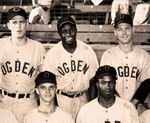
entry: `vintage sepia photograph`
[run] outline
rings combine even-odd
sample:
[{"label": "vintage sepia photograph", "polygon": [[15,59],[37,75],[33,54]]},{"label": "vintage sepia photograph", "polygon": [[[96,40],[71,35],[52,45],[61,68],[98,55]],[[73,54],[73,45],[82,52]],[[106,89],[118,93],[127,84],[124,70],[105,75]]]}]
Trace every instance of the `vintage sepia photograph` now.
[{"label": "vintage sepia photograph", "polygon": [[0,123],[150,123],[150,0],[0,0]]}]

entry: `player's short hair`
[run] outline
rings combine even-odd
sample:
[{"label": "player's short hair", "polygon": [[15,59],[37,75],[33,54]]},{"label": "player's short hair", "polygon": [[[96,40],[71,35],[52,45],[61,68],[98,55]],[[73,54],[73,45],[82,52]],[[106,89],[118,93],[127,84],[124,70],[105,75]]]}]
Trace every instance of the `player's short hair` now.
[{"label": "player's short hair", "polygon": [[18,15],[19,15],[25,18],[26,20],[27,18],[27,14],[24,9],[23,9],[19,7],[14,7],[10,9],[9,9],[7,17],[7,21],[11,20],[12,18]]},{"label": "player's short hair", "polygon": [[125,23],[130,24],[133,28],[133,21],[130,15],[126,14],[120,14],[116,16],[114,23],[114,28],[117,28],[120,23]]},{"label": "player's short hair", "polygon": [[98,79],[102,78],[104,76],[111,76],[115,81],[117,78],[117,73],[115,68],[111,66],[107,65],[103,65],[105,66],[100,66],[96,72],[95,77],[95,81],[98,82]]},{"label": "player's short hair", "polygon": [[60,18],[58,21],[57,26],[57,30],[60,31],[61,27],[66,24],[69,24],[73,25],[76,29],[76,24],[73,18],[69,16],[67,16]]},{"label": "player's short hair", "polygon": [[48,71],[44,71],[44,72],[39,73],[36,78],[35,81],[35,87],[38,87],[40,84],[45,83],[52,83],[56,85],[56,75]]}]

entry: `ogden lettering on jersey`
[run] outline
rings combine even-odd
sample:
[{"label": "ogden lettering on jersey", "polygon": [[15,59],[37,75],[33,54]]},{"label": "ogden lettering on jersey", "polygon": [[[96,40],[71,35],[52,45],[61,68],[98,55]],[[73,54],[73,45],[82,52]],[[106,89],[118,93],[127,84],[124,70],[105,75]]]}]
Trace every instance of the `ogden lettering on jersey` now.
[{"label": "ogden lettering on jersey", "polygon": [[6,61],[2,66],[1,64],[1,70],[4,76],[5,75],[8,73],[15,72],[23,72],[21,73],[26,74],[31,78],[35,70],[35,67],[30,65],[31,64],[27,62],[21,63],[21,62],[17,60],[16,62],[15,60],[15,66],[13,67],[10,61]]},{"label": "ogden lettering on jersey", "polygon": [[139,74],[139,71],[137,67],[121,66],[120,65],[117,69],[118,73],[118,76],[121,77],[125,77],[138,78]]},{"label": "ogden lettering on jersey", "polygon": [[63,66],[58,66],[58,72],[62,75],[64,76],[66,73],[77,71],[79,72],[83,72],[83,74],[87,74],[86,73],[89,68],[89,64],[88,66],[87,63],[85,63],[81,60],[76,61],[72,60],[71,59],[70,68],[69,65],[65,62],[61,65]]}]

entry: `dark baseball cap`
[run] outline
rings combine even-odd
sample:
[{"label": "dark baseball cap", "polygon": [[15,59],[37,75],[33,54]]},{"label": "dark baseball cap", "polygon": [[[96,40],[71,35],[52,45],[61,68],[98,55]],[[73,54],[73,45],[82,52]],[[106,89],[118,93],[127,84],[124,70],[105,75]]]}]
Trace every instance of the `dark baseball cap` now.
[{"label": "dark baseball cap", "polygon": [[12,18],[18,15],[19,15],[25,18],[26,20],[27,18],[27,14],[24,9],[23,9],[19,7],[15,7],[10,9],[9,9],[7,17],[7,21],[11,20]]},{"label": "dark baseball cap", "polygon": [[57,27],[58,32],[62,26],[66,24],[70,24],[74,26],[75,28],[76,26],[76,24],[73,18],[69,16],[66,16],[61,18],[58,20]]},{"label": "dark baseball cap", "polygon": [[44,71],[44,72],[39,73],[36,78],[35,81],[35,87],[36,87],[43,83],[52,83],[56,85],[56,78],[55,74],[52,73],[48,71]]},{"label": "dark baseball cap", "polygon": [[107,65],[103,65],[105,66],[100,66],[96,72],[95,76],[97,80],[98,79],[99,79],[103,77],[104,76],[111,76],[115,81],[117,79],[117,75],[116,70],[114,67]]},{"label": "dark baseball cap", "polygon": [[127,14],[120,14],[116,16],[114,23],[114,28],[118,28],[116,27],[121,23],[126,23],[131,25],[132,26],[133,26],[133,22],[131,16]]}]

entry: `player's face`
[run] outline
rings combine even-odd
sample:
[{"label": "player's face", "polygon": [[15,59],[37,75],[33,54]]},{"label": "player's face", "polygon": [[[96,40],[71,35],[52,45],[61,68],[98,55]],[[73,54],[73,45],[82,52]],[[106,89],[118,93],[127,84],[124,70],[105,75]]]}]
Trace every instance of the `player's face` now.
[{"label": "player's face", "polygon": [[119,43],[126,44],[130,43],[132,40],[132,38],[133,30],[131,25],[126,23],[120,23],[116,29],[115,30],[115,34],[119,41]]},{"label": "player's face", "polygon": [[114,79],[110,76],[103,76],[102,78],[98,79],[97,86],[97,87],[99,91],[99,95],[104,97],[105,98],[112,97],[114,95],[115,87],[115,83],[116,83]]},{"label": "player's face", "polygon": [[76,40],[76,35],[77,31],[75,27],[73,25],[69,24],[65,24],[61,29],[60,31],[60,35],[62,39],[63,43],[70,45],[74,43]]},{"label": "player's face", "polygon": [[12,36],[18,38],[22,38],[26,35],[27,21],[26,19],[25,21],[25,18],[21,16],[18,15],[14,17],[10,20],[9,21],[7,24],[7,25],[11,32]]},{"label": "player's face", "polygon": [[40,98],[41,101],[47,103],[52,103],[50,102],[54,101],[55,96],[56,92],[56,85],[52,83],[42,83],[44,84],[40,84],[38,87],[37,93],[39,94]]}]

